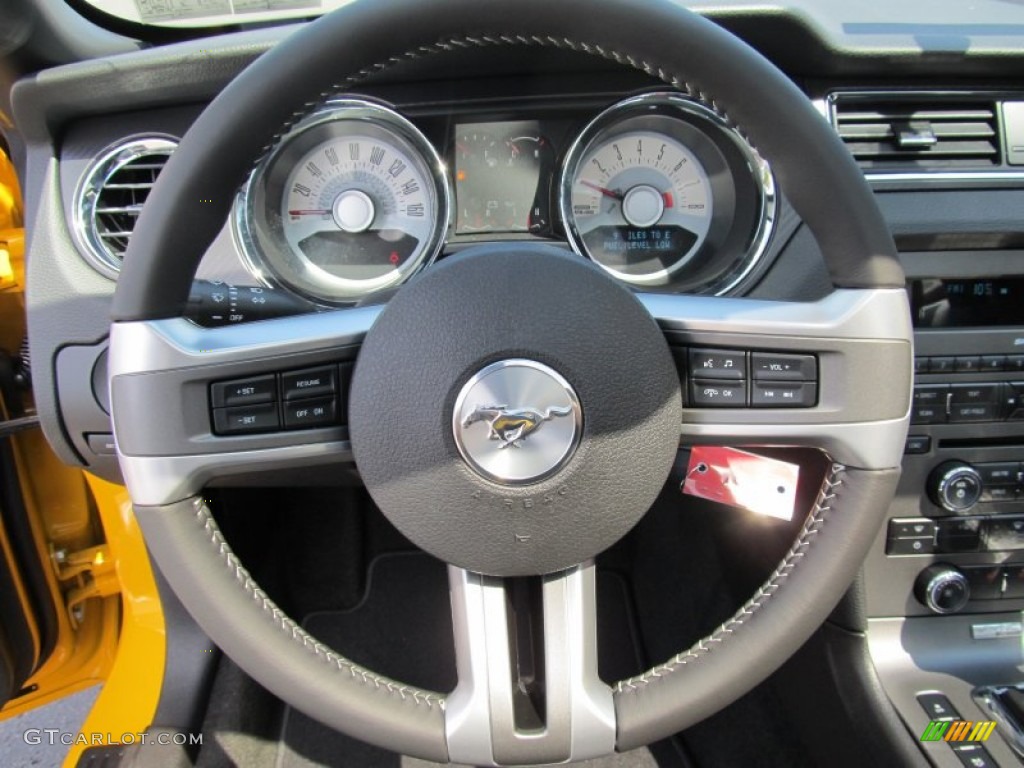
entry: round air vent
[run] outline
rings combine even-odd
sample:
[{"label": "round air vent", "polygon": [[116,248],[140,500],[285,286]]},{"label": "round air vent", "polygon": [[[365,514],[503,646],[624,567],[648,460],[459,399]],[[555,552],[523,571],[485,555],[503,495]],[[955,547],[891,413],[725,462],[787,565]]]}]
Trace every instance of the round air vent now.
[{"label": "round air vent", "polygon": [[170,155],[177,146],[177,141],[169,137],[155,136],[130,139],[110,147],[94,160],[84,175],[75,198],[75,229],[79,242],[90,264],[104,275],[116,279],[135,224],[152,187]]}]

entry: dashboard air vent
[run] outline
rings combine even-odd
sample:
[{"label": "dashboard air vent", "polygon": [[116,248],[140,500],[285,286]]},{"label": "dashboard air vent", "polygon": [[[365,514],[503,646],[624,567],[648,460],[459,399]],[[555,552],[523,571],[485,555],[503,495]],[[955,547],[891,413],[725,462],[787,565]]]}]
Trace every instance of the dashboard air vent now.
[{"label": "dashboard air vent", "polygon": [[981,96],[901,93],[875,94],[839,93],[831,98],[831,113],[835,128],[860,165],[866,169],[956,169],[985,168],[1000,165],[1000,142],[996,102]]},{"label": "dashboard air vent", "polygon": [[76,234],[90,263],[103,274],[116,279],[131,235],[143,206],[158,176],[177,144],[175,140],[165,137],[135,138],[115,145],[96,158],[86,172],[76,195],[74,212]]}]

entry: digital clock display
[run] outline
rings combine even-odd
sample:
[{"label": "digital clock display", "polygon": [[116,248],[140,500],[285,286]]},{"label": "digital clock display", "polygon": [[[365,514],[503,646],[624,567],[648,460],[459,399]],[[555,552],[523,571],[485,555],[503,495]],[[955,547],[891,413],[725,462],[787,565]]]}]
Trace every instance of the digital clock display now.
[{"label": "digital clock display", "polygon": [[907,284],[910,295],[914,326],[918,328],[972,327],[1024,325],[1024,278],[1012,277],[991,278],[925,278],[912,280]]}]

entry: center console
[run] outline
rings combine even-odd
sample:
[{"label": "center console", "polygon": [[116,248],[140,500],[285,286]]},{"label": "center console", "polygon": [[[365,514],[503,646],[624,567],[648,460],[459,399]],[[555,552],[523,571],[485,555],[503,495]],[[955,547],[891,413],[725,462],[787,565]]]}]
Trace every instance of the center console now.
[{"label": "center console", "polygon": [[910,427],[898,492],[865,566],[872,657],[884,687],[915,739],[925,734],[933,721],[995,723],[985,742],[923,739],[920,745],[931,762],[939,766],[973,766],[1016,765],[1024,753],[1022,730],[1013,705],[1020,694],[1014,686],[1024,682],[1024,467],[1024,265],[1016,253],[995,251],[973,254],[932,252],[903,256],[915,326],[915,383]]}]

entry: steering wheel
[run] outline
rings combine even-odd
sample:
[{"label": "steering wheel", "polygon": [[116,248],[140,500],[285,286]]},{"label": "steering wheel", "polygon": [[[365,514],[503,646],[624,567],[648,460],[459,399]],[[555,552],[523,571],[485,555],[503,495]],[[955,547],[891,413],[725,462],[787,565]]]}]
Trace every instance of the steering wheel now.
[{"label": "steering wheel", "polygon": [[[666,0],[601,0],[538,0],[370,0],[348,4],[293,34],[242,72],[201,114],[167,164],[138,223],[117,289],[110,341],[111,402],[120,463],[151,553],[181,600],[216,644],[264,687],[309,716],[356,738],[418,758],[484,765],[554,763],[606,755],[664,738],[718,711],[768,676],[818,628],[853,579],[894,492],[908,421],[912,372],[911,324],[903,277],[886,227],[856,164],[805,96],[765,59],[723,29]],[[554,247],[525,244],[480,246],[429,268],[386,303],[213,329],[199,328],[182,318],[195,268],[229,213],[234,192],[283,132],[325,99],[394,64],[468,47],[560,48],[597,56],[644,71],[712,109],[742,133],[770,163],[789,201],[818,240],[835,289],[824,300],[796,303],[631,292],[591,263]],[[448,563],[459,683],[450,695],[418,689],[363,668],[309,636],[260,589],[227,544],[200,494],[208,482],[351,461],[384,514],[417,545]],[[594,557],[628,532],[650,506],[668,477],[681,440],[691,443],[817,447],[833,465],[795,542],[769,579],[733,617],[695,645],[638,676],[608,687],[597,676]],[[349,398],[349,434],[337,429],[255,436],[214,437],[208,420],[210,382],[356,358]],[[664,336],[669,333],[692,345],[817,354],[820,396],[814,408],[777,410],[682,408],[679,379]],[[559,439],[566,441],[558,460],[524,471],[529,483],[501,484],[472,467],[456,440],[477,386],[532,393],[551,424],[504,453],[502,461],[526,463]],[[542,575],[546,716],[541,728],[518,725],[510,672],[515,642],[506,619],[506,577]]]}]

